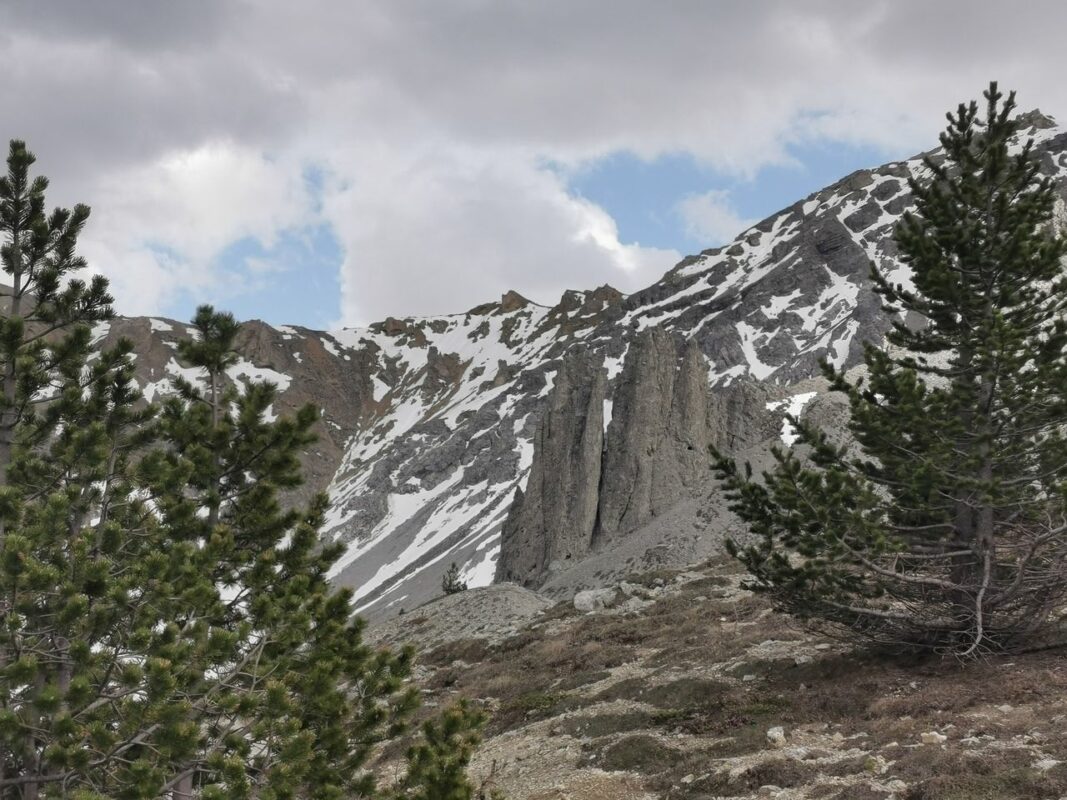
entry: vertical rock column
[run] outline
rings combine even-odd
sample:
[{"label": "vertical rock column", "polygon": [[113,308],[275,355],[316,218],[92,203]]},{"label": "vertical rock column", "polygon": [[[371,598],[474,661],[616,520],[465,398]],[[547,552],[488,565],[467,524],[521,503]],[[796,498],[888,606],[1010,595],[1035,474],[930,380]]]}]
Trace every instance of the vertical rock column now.
[{"label": "vertical rock column", "polygon": [[541,585],[549,571],[587,554],[596,520],[604,433],[604,403],[606,392],[606,374],[599,360],[583,349],[577,349],[565,357],[557,374],[534,441],[534,454],[525,492],[518,491],[503,527],[497,579],[535,587]]},{"label": "vertical rock column", "polygon": [[593,544],[602,547],[636,529],[706,483],[710,474],[708,447],[711,440],[708,418],[708,387],[707,366],[696,343],[690,340],[680,347],[678,340],[664,329],[654,328],[642,334],[630,347],[616,390],[603,460],[603,479],[599,499],[599,513]]}]

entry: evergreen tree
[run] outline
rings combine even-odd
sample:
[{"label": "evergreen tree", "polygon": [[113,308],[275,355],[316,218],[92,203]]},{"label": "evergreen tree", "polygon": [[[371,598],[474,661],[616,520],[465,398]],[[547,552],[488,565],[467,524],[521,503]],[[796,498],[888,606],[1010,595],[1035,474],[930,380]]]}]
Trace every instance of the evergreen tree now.
[{"label": "evergreen tree", "polygon": [[467,590],[468,586],[466,582],[461,579],[459,568],[455,562],[452,562],[442,579],[442,588],[446,595],[455,594]]},{"label": "evergreen tree", "polygon": [[58,208],[46,215],[44,195],[49,182],[42,176],[30,179],[29,171],[36,158],[20,140],[10,141],[6,175],[0,178],[0,261],[11,285],[0,288],[3,305],[0,321],[0,486],[6,486],[17,432],[25,438],[48,436],[47,422],[55,423],[55,414],[44,420],[34,418],[33,410],[49,399],[58,387],[79,379],[77,372],[89,353],[92,323],[108,320],[112,314],[106,281],[97,275],[88,285],[76,276],[86,265],[75,253],[77,238],[89,216],[89,207],[79,204],[72,210]]},{"label": "evergreen tree", "polygon": [[479,741],[478,731],[484,721],[484,715],[464,704],[446,710],[438,719],[432,719],[423,724],[423,740],[410,748],[407,755],[408,772],[395,793],[396,800],[472,800],[475,790],[467,776],[466,771],[474,748]]},{"label": "evergreen tree", "polygon": [[1023,645],[1040,630],[1067,591],[1067,439],[1067,365],[1066,286],[1061,262],[1067,248],[1051,224],[1056,194],[1051,180],[1040,177],[1031,142],[1018,143],[1014,93],[1005,99],[993,83],[987,92],[984,119],[975,102],[960,106],[941,137],[944,161],[925,160],[926,176],[910,181],[916,213],[905,215],[895,232],[901,258],[913,271],[913,286],[892,285],[872,266],[874,282],[895,320],[885,348],[865,347],[866,379],[855,382],[825,366],[833,388],[848,395],[854,447],[836,447],[818,430],[796,422],[811,455],[806,461],[791,451],[776,451],[777,467],[758,482],[725,459],[718,462],[737,511],[759,537],[755,545],[735,551],[755,578],[754,587],[770,594],[786,611],[843,628],[880,643],[933,648],[964,655]]},{"label": "evergreen tree", "polygon": [[[139,557],[142,540],[118,541],[114,535],[118,527],[139,528],[137,505],[126,502],[131,491],[126,477],[129,455],[150,433],[150,413],[134,411],[128,341],[102,354],[88,367],[92,336],[91,325],[111,318],[106,282],[97,278],[87,284],[76,277],[85,264],[75,253],[77,238],[90,212],[84,205],[45,214],[46,179],[28,175],[35,158],[20,141],[10,142],[6,176],[0,179],[0,252],[8,282],[0,322],[0,598],[0,796],[37,799],[67,764],[82,763],[88,756],[73,744],[79,727],[86,732],[96,709],[82,707],[104,659],[92,648],[113,629],[123,632],[127,609],[102,596],[140,591],[135,569],[119,575],[109,571],[115,557]],[[121,682],[124,668],[112,661],[115,682]]]},{"label": "evergreen tree", "polygon": [[169,679],[193,712],[176,738],[169,780],[177,797],[330,796],[370,795],[374,785],[363,766],[374,744],[395,733],[416,699],[405,683],[411,654],[374,650],[361,641],[362,622],[349,616],[350,593],[333,591],[325,577],[340,547],[324,545],[316,535],[326,509],[326,497],[316,496],[306,508],[283,508],[278,493],[300,484],[299,452],[312,442],[316,412],[308,405],[293,417],[267,421],[277,390],[267,382],[248,382],[240,392],[224,375],[234,360],[238,326],[232,316],[204,306],[194,318],[195,339],[181,343],[179,356],[203,373],[203,381],[176,380],[177,394],[162,404],[159,429],[168,447],[148,455],[140,467],[169,546],[181,550],[182,571],[174,577],[181,594],[168,615]]},{"label": "evergreen tree", "polygon": [[[254,381],[238,389],[224,374],[233,361],[238,326],[231,316],[201,307],[194,321],[196,338],[180,346],[180,355],[201,377],[177,382],[175,395],[157,409],[144,402],[133,380],[130,342],[94,353],[89,325],[110,318],[110,301],[102,278],[85,285],[72,276],[85,265],[74,251],[88,208],[43,215],[45,180],[27,178],[33,158],[20,142],[12,142],[8,177],[0,182],[4,264],[13,284],[0,324],[0,379],[3,390],[0,455],[0,800],[69,797],[81,800],[171,798],[327,798],[384,796],[367,767],[376,745],[402,733],[417,696],[407,683],[411,653],[377,650],[362,642],[362,622],[350,616],[350,594],[332,589],[325,578],[340,549],[319,540],[327,500],[317,495],[305,506],[289,507],[280,494],[300,484],[299,454],[311,442],[316,413],[310,408],[270,421],[275,387]],[[446,716],[447,736],[427,739],[436,761],[467,762],[477,715]],[[407,787],[421,786],[416,772]]]}]

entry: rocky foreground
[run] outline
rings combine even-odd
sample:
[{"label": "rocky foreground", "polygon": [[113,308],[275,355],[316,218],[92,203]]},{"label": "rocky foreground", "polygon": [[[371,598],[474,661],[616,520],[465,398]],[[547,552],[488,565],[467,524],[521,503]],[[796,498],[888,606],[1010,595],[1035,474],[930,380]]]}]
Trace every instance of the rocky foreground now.
[{"label": "rocky foreground", "polygon": [[370,632],[380,641],[414,640],[425,650],[416,672],[429,710],[463,696],[484,705],[493,715],[471,771],[487,798],[492,787],[511,800],[612,800],[746,798],[862,800],[954,800],[1067,797],[1067,651],[1054,649],[964,665],[870,654],[801,628],[742,587],[742,576],[733,565],[719,560],[691,570],[645,573],[608,590],[587,592],[552,606],[532,592],[506,585],[473,590],[426,605]]}]

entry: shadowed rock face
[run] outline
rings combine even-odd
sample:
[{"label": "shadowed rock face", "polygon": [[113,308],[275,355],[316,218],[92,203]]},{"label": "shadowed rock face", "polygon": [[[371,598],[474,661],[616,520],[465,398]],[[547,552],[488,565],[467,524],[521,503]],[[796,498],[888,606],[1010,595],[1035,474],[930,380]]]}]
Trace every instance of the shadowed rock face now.
[{"label": "shadowed rock face", "polygon": [[[605,373],[598,358],[585,349],[570,354],[563,362],[534,439],[533,460],[526,490],[518,491],[503,529],[497,579],[537,588],[590,553],[608,551],[622,543],[629,535],[686,503],[707,496],[712,484],[710,445],[733,453],[776,436],[774,416],[767,409],[768,390],[756,384],[741,381],[735,386],[709,392],[707,364],[696,343],[655,328],[640,334],[630,347],[609,404],[605,402]],[[721,539],[723,530],[718,527],[707,535]],[[603,435],[605,407],[612,409]]]},{"label": "shadowed rock face", "polygon": [[711,441],[708,419],[708,370],[697,345],[691,341],[682,346],[668,331],[653,328],[637,338],[628,354],[615,391],[602,471],[610,479],[602,481],[597,522],[593,537],[594,546],[602,547],[653,518],[706,482],[709,462],[708,447]]},{"label": "shadowed rock face", "polygon": [[497,579],[533,586],[540,585],[549,569],[588,553],[597,513],[604,431],[604,404],[606,389],[606,374],[599,359],[581,348],[564,357],[534,440],[534,455],[525,491],[518,490],[503,529]]}]

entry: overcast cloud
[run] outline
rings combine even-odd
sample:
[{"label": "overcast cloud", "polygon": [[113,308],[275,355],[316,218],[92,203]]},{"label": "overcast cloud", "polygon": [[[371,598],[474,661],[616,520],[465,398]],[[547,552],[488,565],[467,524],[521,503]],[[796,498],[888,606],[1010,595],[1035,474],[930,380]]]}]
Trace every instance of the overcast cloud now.
[{"label": "overcast cloud", "polygon": [[[995,2],[833,2],[782,0],[743,2],[600,0],[383,0],[379,2],[210,0],[75,0],[35,2],[0,3],[0,107],[5,109],[5,135],[26,137],[53,183],[52,202],[88,201],[95,210],[82,250],[111,279],[123,313],[159,312],[182,286],[208,299],[230,288],[220,257],[234,241],[251,238],[269,245],[280,236],[327,222],[342,247],[340,321],[350,324],[396,315],[461,311],[513,287],[540,301],[554,301],[562,289],[605,283],[630,291],[654,280],[683,254],[622,241],[611,215],[568,189],[568,173],[619,151],[647,158],[683,152],[724,173],[750,177],[767,165],[788,163],[792,148],[815,141],[860,144],[903,155],[934,143],[945,109],[978,93],[991,77],[1019,90],[1022,105],[1054,113],[1067,109],[1061,41],[1067,7],[1057,2],[1028,2],[1021,14]],[[740,219],[725,193],[680,197],[678,209],[689,230],[727,238]]]}]

